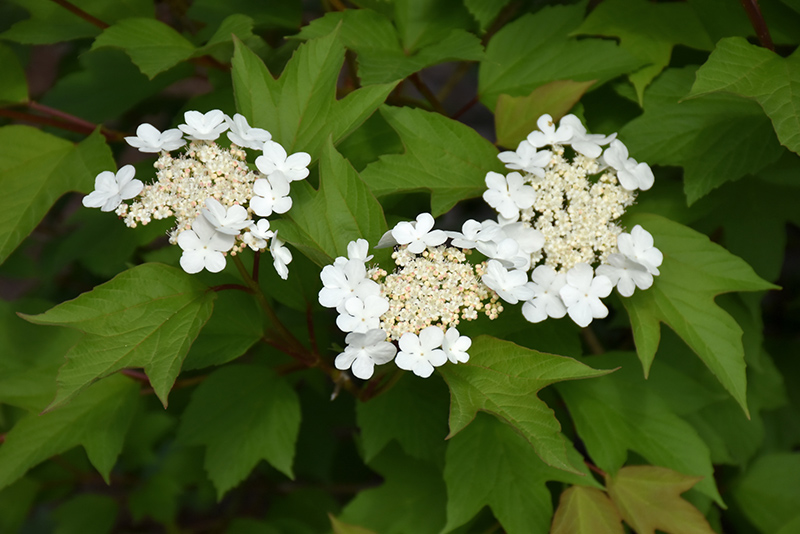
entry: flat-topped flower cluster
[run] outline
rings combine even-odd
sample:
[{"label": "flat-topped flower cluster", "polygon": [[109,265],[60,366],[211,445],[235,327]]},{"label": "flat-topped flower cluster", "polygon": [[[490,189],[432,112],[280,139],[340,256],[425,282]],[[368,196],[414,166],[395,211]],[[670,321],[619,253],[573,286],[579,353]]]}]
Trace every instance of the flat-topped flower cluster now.
[{"label": "flat-topped flower cluster", "polygon": [[[85,207],[98,207],[103,211],[115,211],[129,227],[171,217],[175,218],[176,224],[169,233],[170,242],[182,247],[181,266],[188,274],[206,270],[219,273],[225,266],[227,253],[233,255],[248,247],[258,252],[269,247],[275,268],[282,278],[287,278],[291,252],[270,228],[269,215],[286,213],[291,207],[290,183],[307,177],[311,156],[302,152],[290,155],[265,129],[251,127],[242,115],[228,116],[218,109],[204,114],[197,111],[187,111],[184,115],[185,124],[163,132],[146,123],[138,127],[136,136],[126,137],[127,143],[143,152],[160,154],[155,162],[156,182],[146,185],[134,178],[135,170],[130,164],[116,172],[104,171],[95,178],[95,190],[83,199]],[[247,165],[245,148],[262,152],[255,160],[256,171]],[[227,148],[215,142],[225,131],[232,145]],[[184,153],[174,157],[170,152],[184,147]]]}]

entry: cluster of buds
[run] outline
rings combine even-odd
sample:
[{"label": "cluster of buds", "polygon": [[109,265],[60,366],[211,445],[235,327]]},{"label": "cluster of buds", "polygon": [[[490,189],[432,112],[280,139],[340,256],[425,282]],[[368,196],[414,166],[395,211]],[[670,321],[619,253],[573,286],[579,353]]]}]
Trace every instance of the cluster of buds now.
[{"label": "cluster of buds", "polygon": [[[284,148],[264,129],[251,127],[244,116],[237,114],[232,118],[216,109],[204,114],[197,111],[187,111],[184,116],[185,123],[162,133],[147,122],[138,127],[136,136],[126,137],[127,143],[143,152],[160,154],[155,163],[156,181],[147,185],[134,178],[135,170],[130,164],[116,172],[104,171],[95,178],[95,190],[83,199],[84,206],[115,212],[130,227],[173,216],[177,224],[169,232],[170,243],[179,245],[183,252],[179,263],[187,273],[222,271],[226,264],[226,254],[234,255],[248,247],[255,251],[270,250],[276,270],[282,278],[287,279],[291,252],[270,228],[269,215],[286,213],[291,208],[290,183],[307,177],[311,156],[302,152],[288,156]],[[247,165],[245,149],[260,151],[253,170]],[[215,142],[225,131],[231,143],[229,149]],[[183,152],[175,158],[170,152],[182,148]]]}]

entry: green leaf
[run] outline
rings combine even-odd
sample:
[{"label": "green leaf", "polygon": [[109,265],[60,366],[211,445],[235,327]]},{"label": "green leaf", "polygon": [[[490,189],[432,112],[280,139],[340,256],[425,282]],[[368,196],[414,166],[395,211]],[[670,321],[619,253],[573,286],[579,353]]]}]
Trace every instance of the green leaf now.
[{"label": "green leaf", "polygon": [[40,485],[31,478],[23,477],[0,492],[0,528],[4,532],[20,532],[20,529],[28,516],[40,489]]},{"label": "green leaf", "polygon": [[576,35],[598,35],[619,38],[621,48],[648,65],[629,75],[641,105],[645,88],[669,63],[674,45],[681,45],[701,50],[711,50],[714,44],[703,27],[698,17],[687,3],[652,3],[639,0],[609,0],[598,5],[575,31]]},{"label": "green leaf", "polygon": [[755,461],[736,483],[733,489],[733,498],[740,506],[747,519],[762,532],[775,532],[796,518],[800,504],[800,453],[774,453],[763,456]]},{"label": "green leaf", "polygon": [[116,520],[119,506],[112,496],[87,493],[79,495],[69,500],[57,508],[53,514],[58,525],[55,530],[55,534],[83,534],[87,533],[98,534],[106,534],[112,531]]},{"label": "green leaf", "polygon": [[115,47],[123,49],[137,67],[150,79],[154,78],[157,74],[166,70],[191,57],[195,51],[194,45],[171,27],[156,19],[142,18],[131,18],[122,21],[106,29],[95,39],[92,50],[104,47]]},{"label": "green leaf", "polygon": [[329,515],[333,532],[333,534],[377,534],[375,531],[358,526],[344,523],[332,515]]},{"label": "green leaf", "polygon": [[439,370],[451,390],[450,429],[450,439],[461,431],[475,418],[478,410],[490,413],[510,425],[528,441],[542,460],[550,466],[574,473],[582,472],[571,463],[567,441],[560,432],[561,427],[553,412],[537,395],[538,390],[559,381],[601,376],[611,371],[593,369],[571,358],[538,352],[487,336],[480,336],[475,339],[470,350],[470,361],[465,364],[441,366]]},{"label": "green leaf", "polygon": [[139,402],[139,385],[126,377],[117,375],[96,384],[67,406],[44,414],[31,413],[22,418],[6,435],[5,441],[0,450],[0,488],[4,488],[26,473],[31,468],[51,457],[65,452],[80,444],[85,449],[90,461],[108,484],[110,472],[122,448],[124,439]]},{"label": "green leaf", "polygon": [[653,235],[656,245],[664,254],[661,272],[650,289],[636,292],[631,297],[622,299],[631,321],[637,352],[646,376],[649,372],[660,338],[660,322],[666,323],[692,348],[747,413],[744,350],[742,343],[742,330],[733,318],[714,302],[714,296],[733,291],[757,291],[777,288],[756,276],[750,266],[718,245],[711,242],[708,237],[689,228],[659,216],[640,214],[627,219],[628,226],[639,224]]},{"label": "green leaf", "polygon": [[561,493],[558,507],[554,516],[550,534],[624,534],[621,516],[611,500],[604,492],[595,488],[580,486],[573,486]]},{"label": "green leaf", "polygon": [[652,466],[629,466],[621,469],[617,475],[606,477],[609,494],[626,522],[639,534],[655,534],[657,529],[668,534],[715,534],[702,513],[689,503],[681,498],[680,494],[692,488],[699,480],[665,468]]},{"label": "green leaf", "polygon": [[380,113],[398,133],[406,151],[400,155],[393,154],[381,156],[378,161],[367,166],[360,175],[378,198],[400,192],[424,190],[431,192],[431,207],[434,217],[449,211],[459,200],[480,196],[485,189],[485,174],[490,171],[502,172],[504,168],[497,158],[497,149],[470,127],[436,113],[406,107],[400,108],[383,106]]},{"label": "green leaf", "polygon": [[753,99],[758,103],[770,119],[781,144],[796,153],[800,153],[800,54],[797,50],[787,58],[783,58],[768,49],[748,43],[743,37],[732,37],[720,40],[705,64],[697,72],[697,78],[689,93],[689,97],[697,97],[716,92],[727,92]]},{"label": "green leaf", "polygon": [[537,88],[528,96],[514,97],[503,94],[499,95],[495,111],[495,126],[498,145],[514,150],[520,142],[526,138],[528,134],[537,129],[537,120],[545,113],[550,114],[556,121],[568,113],[590,87],[594,84],[594,80],[585,82],[574,82],[569,80],[551,82]]},{"label": "green leaf", "polygon": [[578,452],[572,449],[570,453],[571,464],[581,466],[579,476],[546,466],[537,456],[526,439],[509,426],[487,415],[478,415],[468,427],[448,442],[444,479],[448,489],[447,516],[448,520],[443,532],[448,532],[466,523],[485,506],[489,506],[505,530],[510,533],[545,532],[550,522],[553,512],[550,492],[544,483],[550,480],[601,487],[592,477]]},{"label": "green leaf", "polygon": [[101,172],[115,167],[111,152],[98,130],[78,145],[30,127],[13,125],[0,128],[0,183],[5,193],[0,199],[0,263],[6,260],[9,255],[36,226],[59,197],[68,191],[86,191],[91,189],[94,176]]},{"label": "green leaf", "polygon": [[253,28],[254,22],[251,17],[240,14],[232,14],[224,19],[214,33],[206,43],[195,51],[194,56],[199,57],[205,55],[212,55],[220,58],[224,61],[228,61],[233,53],[233,35],[244,42],[253,37]]},{"label": "green leaf", "polygon": [[444,36],[454,30],[461,30],[471,28],[475,23],[463,4],[462,0],[394,0],[394,19],[404,50],[409,51],[416,50],[439,41]]},{"label": "green leaf", "polygon": [[239,40],[235,40],[235,51],[232,63],[232,77],[237,107],[252,125],[268,129],[276,141],[281,143],[289,153],[300,150],[308,152],[315,160],[329,135],[336,144],[367,119],[395,87],[396,83],[363,87],[350,93],[344,99],[336,100],[336,84],[344,59],[344,49],[335,32],[325,37],[309,41],[298,48],[279,79],[275,80],[260,59]]},{"label": "green leaf", "polygon": [[17,56],[12,49],[4,45],[0,44],[0,70],[4,73],[0,81],[0,105],[16,104],[23,103],[28,101],[28,86],[26,76]]},{"label": "green leaf", "polygon": [[595,464],[605,471],[614,474],[624,465],[630,449],[652,463],[704,478],[697,486],[697,490],[723,504],[715,484],[709,450],[692,426],[675,414],[668,405],[640,374],[631,353],[622,353],[592,357],[592,363],[605,368],[619,368],[615,373],[593,380],[573,383],[567,382],[557,384],[556,388],[564,399],[580,436]]},{"label": "green leaf", "polygon": [[487,47],[485,58],[481,61],[479,73],[479,93],[481,102],[491,109],[495,108],[499,95],[522,96],[530,94],[537,87],[556,80],[571,80],[580,82],[594,80],[600,85],[624,73],[631,72],[643,63],[609,40],[572,38],[568,36],[583,20],[584,5],[577,4],[570,6],[556,6],[546,7],[534,14],[527,14],[505,26],[493,36]]},{"label": "green leaf", "polygon": [[351,241],[362,237],[368,240],[372,245],[376,244],[387,228],[381,206],[350,164],[338,153],[329,139],[323,148],[320,163],[320,188],[317,192],[304,180],[293,185],[293,208],[283,220],[275,222],[273,226],[280,234],[281,238],[293,244],[319,265],[331,264],[336,256],[347,256],[347,244]]},{"label": "green leaf", "polygon": [[[389,390],[366,402],[358,403],[356,407],[356,416],[361,435],[364,459],[368,463],[374,458],[393,440],[397,441],[405,453],[411,457],[441,465],[444,457],[447,429],[447,413],[448,397],[447,390],[443,383],[435,379],[422,381],[411,378],[403,378]],[[386,414],[393,414],[390,418]]]},{"label": "green leaf", "polygon": [[284,380],[265,367],[250,365],[234,365],[221,368],[213,373],[197,387],[183,415],[178,433],[179,440],[186,444],[206,446],[205,468],[216,489],[219,498],[246,478],[260,460],[264,459],[281,472],[291,477],[295,446],[300,424],[300,405],[296,394]]},{"label": "green leaf", "polygon": [[303,6],[301,0],[283,0],[279,2],[264,3],[259,1],[249,0],[227,0],[223,2],[216,0],[193,0],[187,14],[192,20],[199,20],[212,25],[231,15],[244,13],[253,20],[259,29],[276,27],[296,30],[303,23]]},{"label": "green leaf", "polygon": [[485,32],[493,21],[497,18],[497,16],[511,0],[464,0],[464,4],[467,9],[479,24],[481,32]]},{"label": "green leaf", "polygon": [[59,390],[48,409],[52,409],[68,401],[93,382],[125,368],[143,367],[159,399],[166,406],[169,392],[179,372],[184,358],[200,330],[211,315],[215,294],[181,270],[161,264],[143,264],[122,273],[110,281],[70,301],[61,304],[42,314],[23,317],[36,324],[62,325],[85,332],[84,337],[66,354],[67,362],[60,370],[58,376]]},{"label": "green leaf", "polygon": [[682,101],[691,88],[695,72],[694,66],[681,69],[668,69],[645,92],[644,113],[621,129],[620,137],[630,150],[632,156],[638,160],[660,165],[678,165],[684,167],[684,189],[689,205],[726,182],[736,180],[746,175],[755,173],[777,159],[782,151],[771,125],[757,104],[734,95],[718,94],[701,99]]}]

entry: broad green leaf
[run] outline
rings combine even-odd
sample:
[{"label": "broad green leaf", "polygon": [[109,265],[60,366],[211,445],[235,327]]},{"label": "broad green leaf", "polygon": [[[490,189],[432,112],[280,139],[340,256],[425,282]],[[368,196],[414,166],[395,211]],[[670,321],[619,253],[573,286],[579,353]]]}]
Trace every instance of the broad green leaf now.
[{"label": "broad green leaf", "polygon": [[734,95],[718,94],[695,100],[682,100],[688,94],[694,79],[695,67],[688,67],[681,69],[668,69],[645,92],[644,113],[621,129],[619,137],[628,147],[633,158],[654,165],[678,165],[684,168],[684,189],[689,205],[726,182],[736,180],[746,175],[755,173],[777,159],[782,151],[769,121],[756,103]]},{"label": "broad green leaf", "polygon": [[634,451],[653,464],[660,465],[703,478],[696,488],[721,504],[721,498],[715,485],[709,450],[692,426],[673,412],[667,403],[641,376],[632,353],[604,355],[592,358],[592,363],[605,368],[620,368],[612,374],[589,381],[558,383],[556,388],[566,402],[578,432],[596,466],[612,474],[616,473],[625,463],[629,450]]},{"label": "broad green leaf", "polygon": [[106,534],[112,531],[116,521],[119,506],[112,496],[87,493],[78,495],[58,507],[53,513],[57,525],[54,534],[83,534],[87,533],[98,534]]},{"label": "broad green leaf", "polygon": [[797,516],[800,505],[800,453],[772,453],[757,459],[737,481],[733,489],[733,498],[739,505],[749,521],[762,532],[775,532]]},{"label": "broad green leaf", "polygon": [[369,164],[378,160],[381,155],[388,154],[398,154],[403,152],[403,146],[397,134],[380,113],[375,113],[361,126],[357,129],[341,143],[336,147],[359,173]]},{"label": "broad green leaf", "polygon": [[[0,36],[0,38],[26,44],[49,44],[89,37],[94,37],[100,33],[98,27],[72,13],[62,6],[51,0],[10,0],[30,12],[30,18],[18,22]],[[154,17],[154,4],[147,0],[122,0],[111,2],[104,0],[73,0],[69,2],[105,23],[111,24],[121,19],[131,17]]]},{"label": "broad green leaf", "polygon": [[617,509],[606,493],[598,489],[582,486],[573,486],[562,492],[549,534],[624,534],[621,517]]},{"label": "broad green leaf", "polygon": [[542,460],[550,466],[574,473],[582,473],[581,469],[574,466],[569,456],[570,448],[560,431],[561,427],[553,412],[537,395],[538,390],[556,382],[601,376],[610,372],[606,370],[595,370],[571,358],[538,352],[504,341],[487,336],[480,336],[475,339],[470,350],[470,361],[464,364],[443,366],[438,369],[451,390],[450,433],[451,438],[463,430],[475,417],[479,410],[490,413],[511,426],[528,441]]},{"label": "broad green leaf", "polygon": [[344,59],[344,49],[338,37],[338,31],[327,36],[306,42],[296,51],[279,79],[275,80],[260,59],[239,40],[235,40],[235,51],[232,63],[232,76],[237,108],[255,126],[267,129],[276,141],[281,143],[289,153],[300,151],[308,152],[313,160],[317,158],[328,136],[332,136],[334,143],[338,143],[368,118],[386,98],[397,83],[366,86],[349,93],[344,99],[336,100],[336,85]]},{"label": "broad green leaf", "polygon": [[575,31],[576,35],[597,35],[619,38],[621,48],[642,61],[646,66],[628,76],[635,89],[641,105],[645,88],[669,63],[674,45],[681,45],[701,50],[712,50],[713,43],[696,15],[687,3],[653,3],[640,0],[609,0],[598,5]]},{"label": "broad green leaf", "polygon": [[710,241],[708,237],[689,228],[658,216],[641,214],[627,218],[629,227],[639,224],[653,235],[657,247],[663,252],[664,261],[652,287],[645,291],[636,291],[632,297],[622,299],[631,321],[637,352],[647,377],[660,339],[660,323],[666,323],[692,348],[747,413],[745,368],[741,329],[734,319],[714,302],[716,295],[734,291],[757,291],[777,288],[758,277],[745,262]]},{"label": "broad green leaf", "polygon": [[319,265],[331,264],[336,256],[347,256],[347,245],[350,241],[364,237],[374,247],[387,228],[381,206],[353,168],[336,150],[330,140],[323,147],[320,162],[320,188],[317,192],[304,180],[293,185],[293,206],[282,221],[276,221],[273,226],[280,234],[281,238],[293,244]]},{"label": "broad green leaf", "polygon": [[440,471],[427,462],[413,459],[403,454],[397,445],[391,445],[369,464],[381,475],[384,481],[380,487],[363,490],[349,503],[338,517],[341,521],[373,530],[382,534],[438,534],[445,523],[446,489]]},{"label": "broad green leaf", "polygon": [[625,521],[639,534],[655,534],[657,529],[668,534],[715,534],[702,513],[689,503],[681,498],[680,494],[692,488],[698,481],[698,477],[690,477],[669,469],[653,466],[631,466],[622,468],[615,476],[606,476],[606,484],[610,495]]},{"label": "broad green leaf", "polygon": [[537,120],[544,114],[550,114],[556,121],[568,113],[588,89],[593,85],[595,81],[575,82],[568,80],[550,82],[537,88],[528,96],[514,97],[503,94],[499,95],[495,111],[495,126],[498,145],[504,147],[515,150],[520,142],[525,139],[529,133],[537,129]]},{"label": "broad green leaf", "polygon": [[187,14],[192,20],[198,20],[213,25],[231,15],[242,13],[253,19],[258,29],[279,27],[296,30],[303,23],[303,6],[301,0],[282,0],[278,2],[263,2],[251,0],[227,0],[223,2],[216,0],[193,0]]},{"label": "broad green leaf", "polygon": [[106,29],[95,39],[92,50],[104,47],[115,47],[123,49],[137,67],[147,76],[151,79],[160,73],[191,57],[196,52],[193,44],[171,27],[156,19],[142,18],[130,18],[122,21]]},{"label": "broad green leaf", "polygon": [[333,530],[333,534],[377,534],[375,531],[358,526],[344,523],[332,515],[330,515],[331,525]]},{"label": "broad green leaf", "polygon": [[110,472],[121,450],[128,428],[139,403],[139,385],[126,377],[117,375],[94,385],[68,406],[44,414],[30,413],[17,422],[6,435],[4,444],[0,447],[0,489],[12,483],[33,467],[51,457],[65,452],[78,445],[83,446],[92,464],[108,483]]},{"label": "broad green leaf", "polygon": [[596,80],[598,85],[641,66],[642,62],[623,50],[612,41],[599,39],[577,39],[568,36],[582,23],[584,8],[583,3],[569,6],[556,6],[546,7],[534,14],[527,14],[508,24],[494,35],[487,46],[485,58],[481,61],[479,73],[479,93],[481,102],[491,109],[495,108],[499,95],[520,96],[528,95],[537,87],[556,80],[571,80],[580,82]]},{"label": "broad green leaf", "polygon": [[219,499],[248,476],[261,459],[266,460],[277,469],[291,478],[295,445],[300,424],[300,405],[296,394],[288,384],[266,367],[250,365],[235,365],[221,368],[213,373],[197,387],[181,420],[178,436],[182,443],[205,446],[205,468],[216,488]]},{"label": "broad green leaf", "polygon": [[5,192],[0,199],[0,263],[4,262],[9,255],[36,226],[59,197],[68,191],[77,190],[83,192],[91,189],[94,177],[101,172],[115,167],[111,152],[98,130],[77,145],[55,136],[30,127],[13,125],[0,128],[0,184]]},{"label": "broad green leaf", "polygon": [[479,24],[481,32],[486,31],[502,10],[511,0],[463,0],[464,5]]},{"label": "broad green leaf", "polygon": [[344,46],[358,53],[358,75],[363,85],[393,82],[404,78],[424,68],[449,61],[464,60],[477,61],[483,56],[483,49],[478,38],[471,33],[458,29],[445,30],[436,40],[423,46],[404,50],[396,28],[388,17],[367,9],[329,13],[305,26],[296,37],[300,39],[310,39],[323,37],[338,30]]},{"label": "broad green leaf", "polygon": [[470,425],[448,442],[444,479],[448,489],[447,516],[448,520],[443,532],[448,532],[466,523],[485,506],[489,506],[507,533],[545,532],[553,514],[550,492],[544,483],[550,480],[601,487],[592,477],[578,452],[573,449],[569,452],[572,465],[580,466],[580,476],[547,466],[540,460],[524,437],[507,425],[488,415],[478,415]]},{"label": "broad green leaf", "polygon": [[26,76],[17,56],[12,49],[4,45],[0,44],[0,71],[4,72],[0,80],[0,106],[22,103],[28,101],[28,86]]},{"label": "broad green leaf", "polygon": [[361,435],[364,458],[367,464],[380,453],[392,440],[396,440],[408,456],[441,465],[444,457],[447,429],[447,416],[448,396],[446,387],[437,379],[421,381],[404,377],[389,390],[366,402],[357,403],[356,416]]},{"label": "broad green leaf", "polygon": [[800,54],[797,50],[787,58],[783,58],[771,51],[759,46],[749,44],[743,37],[732,37],[720,40],[706,63],[697,70],[697,78],[689,93],[689,97],[698,97],[717,92],[728,92],[744,97],[755,99],[770,119],[780,142],[795,153],[800,153]]},{"label": "broad green leaf", "polygon": [[474,24],[472,17],[464,6],[462,0],[394,0],[394,19],[404,50],[408,51],[416,50],[441,40],[443,36],[454,30],[462,30],[471,28]]},{"label": "broad green leaf", "polygon": [[20,532],[21,527],[30,513],[31,509],[40,490],[40,484],[32,479],[27,477],[23,477],[0,492],[0,528],[2,532]]},{"label": "broad green leaf", "polygon": [[381,156],[378,161],[368,165],[360,175],[378,198],[396,193],[423,190],[430,191],[432,214],[437,216],[449,211],[459,200],[480,196],[486,188],[485,176],[488,171],[502,172],[504,168],[497,158],[497,149],[472,129],[463,124],[438,114],[406,107],[400,108],[384,106],[380,112],[399,135],[406,151],[399,155],[393,154]]},{"label": "broad green leaf", "polygon": [[800,513],[794,517],[794,518],[790,520],[781,527],[775,534],[794,534],[800,531]]},{"label": "broad green leaf", "polygon": [[24,317],[32,323],[67,326],[81,331],[86,334],[66,355],[67,361],[58,373],[58,394],[48,409],[54,408],[68,401],[93,382],[125,368],[143,367],[160,401],[166,406],[169,392],[181,368],[182,363],[192,343],[211,314],[215,294],[181,270],[161,264],[148,263],[133,268],[73,300],[61,304],[42,314]]},{"label": "broad green leaf", "polygon": [[225,18],[214,33],[204,45],[195,51],[194,56],[199,57],[205,55],[213,55],[226,62],[229,61],[233,51],[233,35],[242,41],[246,41],[253,37],[253,27],[254,23],[251,17],[240,14],[234,14]]}]

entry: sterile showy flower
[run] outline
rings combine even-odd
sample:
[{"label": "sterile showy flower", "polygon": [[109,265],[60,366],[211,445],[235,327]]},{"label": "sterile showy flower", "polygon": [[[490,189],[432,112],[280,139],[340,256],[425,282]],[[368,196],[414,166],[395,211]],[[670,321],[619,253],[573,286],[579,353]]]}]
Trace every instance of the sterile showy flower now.
[{"label": "sterile showy flower", "polygon": [[581,327],[587,327],[594,318],[603,318],[607,316],[608,310],[600,299],[608,296],[614,287],[611,281],[605,276],[600,275],[596,276],[591,266],[584,263],[579,263],[566,272],[566,284],[558,291],[567,308],[567,312],[572,320]]},{"label": "sterile showy flower", "polygon": [[411,222],[403,221],[397,224],[391,231],[391,235],[397,244],[402,245],[408,245],[408,250],[416,254],[421,253],[425,248],[440,245],[446,241],[447,235],[441,230],[432,230],[434,223],[434,219],[430,213],[421,213],[417,217],[415,222]]},{"label": "sterile showy flower", "polygon": [[271,134],[267,130],[251,127],[245,117],[238,113],[232,118],[226,115],[225,120],[229,130],[227,134],[230,141],[239,146],[249,148],[255,150],[262,150],[264,143],[271,140]]},{"label": "sterile showy flower", "polygon": [[616,138],[616,132],[608,136],[600,134],[588,134],[585,128],[578,117],[572,114],[563,117],[559,125],[572,127],[573,135],[569,143],[575,151],[590,158],[598,158],[602,152],[601,146],[605,146],[611,142]]},{"label": "sterile showy flower", "polygon": [[191,110],[185,112],[184,119],[186,123],[177,127],[186,134],[190,140],[199,140],[212,141],[217,139],[221,133],[228,129],[228,125],[225,120],[225,115],[220,109],[215,109],[204,114],[198,111]]},{"label": "sterile showy flower", "polygon": [[663,260],[663,255],[660,250],[654,247],[654,241],[652,235],[639,225],[635,225],[630,234],[621,233],[618,239],[618,247],[620,252],[630,259],[645,266],[648,271],[653,275],[660,275],[659,268]]},{"label": "sterile showy flower", "polygon": [[259,219],[256,224],[249,227],[249,231],[243,235],[243,240],[252,250],[257,251],[264,250],[267,246],[269,239],[273,237],[274,232],[270,230],[270,222],[266,219]]},{"label": "sterile showy flower", "polygon": [[531,274],[533,297],[522,305],[523,316],[532,323],[538,323],[550,317],[555,318],[562,318],[567,313],[567,309],[562,300],[559,291],[566,283],[566,274],[557,272],[550,266],[546,265],[538,265]]},{"label": "sterile showy flower", "polygon": [[286,243],[278,238],[277,232],[274,233],[270,246],[270,252],[273,257],[273,265],[276,271],[282,279],[286,280],[288,277],[288,264],[293,260],[291,252],[284,245]]},{"label": "sterile showy flower", "polygon": [[525,184],[523,177],[518,172],[512,172],[506,177],[498,173],[489,171],[484,179],[488,189],[484,192],[483,197],[486,202],[500,213],[503,217],[514,220],[518,219],[520,210],[530,208],[535,200],[535,190],[530,186]]},{"label": "sterile showy flower", "polygon": [[386,333],[378,328],[363,333],[353,332],[349,333],[345,339],[347,345],[343,352],[338,355],[334,362],[335,367],[340,370],[351,369],[354,376],[363,380],[371,378],[374,372],[374,366],[387,363],[393,359],[397,351],[395,345],[386,341]]},{"label": "sterile showy flower", "polygon": [[178,244],[183,251],[180,261],[181,266],[187,273],[194,274],[204,269],[215,273],[224,269],[226,262],[223,252],[230,250],[234,246],[235,236],[218,232],[210,222],[202,215],[196,218],[190,229],[183,232],[178,236]]},{"label": "sterile showy flower", "polygon": [[133,178],[135,174],[135,168],[131,165],[124,165],[116,174],[111,171],[104,171],[98,174],[95,179],[95,190],[83,198],[82,202],[85,207],[98,208],[105,212],[113,211],[125,200],[133,198],[139,194],[143,188],[143,182]]},{"label": "sterile showy flower", "polygon": [[438,326],[431,326],[424,329],[417,335],[409,332],[404,334],[399,341],[399,351],[395,359],[396,365],[402,369],[412,371],[418,376],[425,378],[429,377],[433,372],[434,368],[442,365],[448,360],[445,352],[440,348],[444,339],[444,334]]},{"label": "sterile showy flower", "polygon": [[378,295],[370,295],[363,299],[356,297],[351,297],[346,300],[344,304],[344,312],[339,315],[336,321],[338,327],[344,332],[359,332],[363,333],[369,330],[378,328],[380,324],[380,318],[389,308],[388,300]]},{"label": "sterile showy flower", "polygon": [[452,239],[452,245],[456,247],[471,249],[476,248],[481,252],[481,245],[485,245],[489,243],[495,243],[499,236],[503,234],[501,227],[493,221],[489,220],[481,222],[470,219],[463,223],[462,228],[462,232],[446,232],[447,236]]},{"label": "sterile showy flower", "polygon": [[526,140],[520,142],[516,151],[507,151],[499,153],[497,158],[504,163],[506,168],[514,170],[521,170],[540,177],[544,177],[544,167],[548,165],[552,156],[552,152],[548,150],[539,151]]},{"label": "sterile showy flower", "polygon": [[509,272],[498,260],[490,260],[487,265],[486,273],[482,277],[483,282],[491,289],[495,291],[502,299],[511,304],[513,304],[530,299],[533,295],[533,290],[527,280],[527,275],[525,271],[513,269]]},{"label": "sterile showy flower", "polygon": [[171,129],[161,132],[149,123],[143,123],[137,127],[136,136],[129,136],[125,137],[126,143],[142,152],[149,153],[157,153],[161,151],[169,151],[177,149],[185,145],[186,141],[182,137],[183,133],[178,129]]},{"label": "sterile showy flower", "polygon": [[208,198],[205,202],[205,207],[200,211],[203,215],[214,227],[217,231],[234,236],[240,234],[242,230],[250,227],[253,223],[248,217],[247,210],[239,205],[235,205],[226,209],[220,202],[213,198]]},{"label": "sterile showy flower", "polygon": [[471,347],[472,341],[468,336],[461,336],[456,327],[450,327],[447,331],[442,342],[442,349],[449,360],[454,364],[467,362],[469,359],[469,355],[466,351]]},{"label": "sterile showy flower", "polygon": [[653,285],[653,276],[644,265],[632,260],[621,254],[610,254],[607,264],[600,265],[596,270],[596,274],[608,277],[612,283],[616,286],[620,294],[625,297],[631,296],[634,292],[636,287],[640,289],[647,289]]},{"label": "sterile showy flower", "polygon": [[654,176],[649,166],[645,163],[639,163],[634,159],[628,157],[628,151],[626,146],[618,140],[614,140],[603,154],[603,158],[606,163],[617,171],[617,177],[623,188],[630,190],[647,190],[651,188],[654,182]]},{"label": "sterile showy flower", "polygon": [[380,287],[376,282],[367,278],[365,263],[355,258],[337,264],[325,266],[319,274],[324,287],[319,291],[319,301],[322,306],[336,309],[342,313],[345,301],[352,297],[366,298],[370,295],[380,295]]},{"label": "sterile showy flower", "polygon": [[250,200],[249,205],[253,212],[262,217],[267,217],[275,213],[281,214],[287,212],[292,206],[292,198],[289,196],[290,188],[289,182],[280,176],[274,175],[268,179],[262,178],[257,179],[253,185],[253,191],[254,195]]},{"label": "sterile showy flower", "polygon": [[547,145],[558,145],[567,143],[572,139],[573,133],[572,127],[563,123],[556,129],[554,122],[549,114],[544,114],[538,119],[537,124],[540,131],[534,131],[527,136],[527,142],[537,149]]},{"label": "sterile showy flower", "polygon": [[307,177],[309,173],[307,167],[311,161],[310,155],[304,152],[298,152],[287,157],[287,153],[283,147],[278,143],[273,141],[268,141],[263,144],[262,150],[264,154],[256,158],[255,163],[258,169],[263,173],[269,176],[279,172],[288,182],[301,180]]}]

